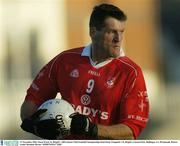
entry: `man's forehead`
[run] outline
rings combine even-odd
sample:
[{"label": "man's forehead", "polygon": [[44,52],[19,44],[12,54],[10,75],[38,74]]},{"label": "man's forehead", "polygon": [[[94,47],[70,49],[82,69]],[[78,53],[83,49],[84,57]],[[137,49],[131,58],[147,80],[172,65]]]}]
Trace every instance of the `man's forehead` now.
[{"label": "man's forehead", "polygon": [[111,29],[115,29],[120,30],[125,29],[125,21],[121,21],[117,19],[110,17],[108,18],[106,18],[104,22],[104,28],[107,29],[105,28]]}]

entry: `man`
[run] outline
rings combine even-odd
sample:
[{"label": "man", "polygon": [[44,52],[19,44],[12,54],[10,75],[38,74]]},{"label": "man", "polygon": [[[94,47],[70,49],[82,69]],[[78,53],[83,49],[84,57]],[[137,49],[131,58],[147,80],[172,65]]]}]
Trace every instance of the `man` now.
[{"label": "man", "polygon": [[70,129],[71,135],[65,138],[70,139],[136,139],[145,127],[148,121],[149,109],[149,104],[144,80],[142,72],[139,66],[125,56],[121,47],[123,35],[125,28],[126,15],[118,8],[112,5],[106,4],[102,4],[95,7],[91,15],[89,25],[92,43],[88,46],[69,50],[61,53],[49,62],[40,72],[34,80],[27,92],[25,100],[21,108],[22,129],[37,135],[43,138],[51,139],[55,139],[59,133],[58,129],[58,125],[55,120],[49,120],[39,123],[34,121],[43,111],[37,111],[38,106],[50,98],[54,98],[59,91],[63,98],[73,105],[75,111],[79,113],[71,116],[72,120]]}]

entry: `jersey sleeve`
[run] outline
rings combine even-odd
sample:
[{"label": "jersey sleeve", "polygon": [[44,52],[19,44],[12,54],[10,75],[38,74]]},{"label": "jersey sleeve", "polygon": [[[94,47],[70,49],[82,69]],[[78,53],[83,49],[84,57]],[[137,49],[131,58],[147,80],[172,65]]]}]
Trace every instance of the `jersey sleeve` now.
[{"label": "jersey sleeve", "polygon": [[149,115],[149,102],[146,88],[144,78],[142,72],[140,68],[139,68],[131,73],[130,73],[127,84],[126,84],[124,97],[123,98],[121,102],[120,110],[121,120],[120,120],[122,124],[124,124],[131,128],[131,129],[133,132],[134,138],[137,139],[137,138],[144,128],[145,128],[148,121]]},{"label": "jersey sleeve", "polygon": [[37,106],[41,105],[43,102],[49,99],[54,99],[57,94],[58,90],[56,77],[57,71],[57,57],[56,57],[53,59],[47,64],[42,68],[35,78],[27,91],[27,96],[26,94],[25,100],[30,100],[34,102]]}]

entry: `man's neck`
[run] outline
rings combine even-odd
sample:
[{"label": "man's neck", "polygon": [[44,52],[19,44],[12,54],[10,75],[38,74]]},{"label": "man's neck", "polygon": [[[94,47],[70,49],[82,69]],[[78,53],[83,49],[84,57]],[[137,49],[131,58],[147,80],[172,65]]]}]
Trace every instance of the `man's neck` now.
[{"label": "man's neck", "polygon": [[93,46],[91,46],[91,57],[92,61],[96,64],[98,64],[105,61],[112,59],[113,58],[108,56],[97,48],[96,48]]}]

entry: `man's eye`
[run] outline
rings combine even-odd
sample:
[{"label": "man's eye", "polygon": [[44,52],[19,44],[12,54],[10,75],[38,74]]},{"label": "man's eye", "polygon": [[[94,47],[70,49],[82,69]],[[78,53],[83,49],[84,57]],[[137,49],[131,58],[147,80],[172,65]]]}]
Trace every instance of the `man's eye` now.
[{"label": "man's eye", "polygon": [[109,30],[108,32],[109,34],[114,33],[116,33],[112,30]]}]

